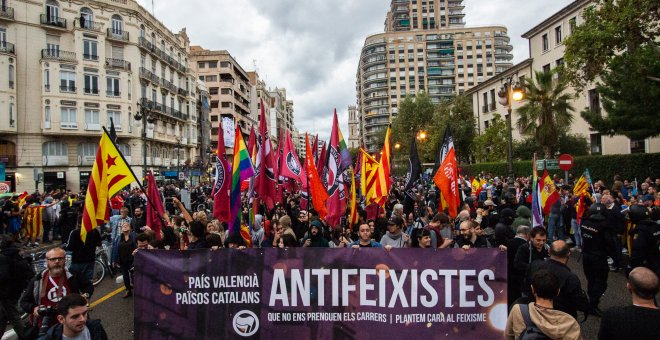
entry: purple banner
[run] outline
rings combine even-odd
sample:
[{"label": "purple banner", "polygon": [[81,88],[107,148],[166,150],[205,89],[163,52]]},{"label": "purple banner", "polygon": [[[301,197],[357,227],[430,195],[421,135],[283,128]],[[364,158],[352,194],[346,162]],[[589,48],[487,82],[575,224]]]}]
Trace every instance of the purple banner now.
[{"label": "purple banner", "polygon": [[506,293],[506,254],[494,249],[442,249],[438,250],[410,249],[333,249],[292,248],[288,249],[207,250],[179,251],[140,250],[135,257],[135,339],[142,339],[280,339],[332,339],[401,338],[409,336],[417,338],[434,339],[458,338],[475,339],[501,338],[507,318]]}]

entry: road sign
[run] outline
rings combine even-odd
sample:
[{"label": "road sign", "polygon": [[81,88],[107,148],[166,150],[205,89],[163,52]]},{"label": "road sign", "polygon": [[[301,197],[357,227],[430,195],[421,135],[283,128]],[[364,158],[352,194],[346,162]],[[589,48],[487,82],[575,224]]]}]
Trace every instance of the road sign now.
[{"label": "road sign", "polygon": [[558,160],[559,162],[559,168],[564,171],[568,171],[572,168],[574,164],[572,156],[568,154],[561,154]]},{"label": "road sign", "polygon": [[558,170],[560,169],[559,165],[559,161],[556,159],[551,159],[549,160],[537,160],[536,163],[537,170],[541,171],[544,170],[544,161],[545,163],[545,169],[550,170]]}]

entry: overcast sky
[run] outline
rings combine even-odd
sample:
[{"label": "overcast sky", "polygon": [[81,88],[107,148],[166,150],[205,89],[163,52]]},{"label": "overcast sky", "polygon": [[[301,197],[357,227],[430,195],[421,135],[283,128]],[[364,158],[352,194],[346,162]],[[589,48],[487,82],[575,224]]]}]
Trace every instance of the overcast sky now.
[{"label": "overcast sky", "polygon": [[[360,51],[366,36],[383,31],[385,18],[391,0],[153,0],[155,16],[175,33],[185,26],[192,43],[213,50],[228,50],[244,69],[250,71],[256,69],[269,87],[286,87],[288,99],[294,100],[294,123],[301,132],[318,133],[321,138],[329,139],[333,109],[337,108],[343,137],[348,138],[347,107],[356,103],[355,81]],[[529,57],[527,41],[519,36],[572,1],[568,0],[465,0],[465,20],[469,26],[498,24],[506,26],[513,45],[514,64]],[[138,0],[147,10],[152,11],[152,0]]]}]

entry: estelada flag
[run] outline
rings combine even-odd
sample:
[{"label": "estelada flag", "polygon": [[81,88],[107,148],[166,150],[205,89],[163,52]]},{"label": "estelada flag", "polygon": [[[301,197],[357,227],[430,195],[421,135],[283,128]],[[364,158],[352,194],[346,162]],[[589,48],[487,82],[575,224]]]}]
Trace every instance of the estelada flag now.
[{"label": "estelada flag", "polygon": [[286,133],[285,141],[283,141],[283,151],[281,156],[280,161],[279,167],[281,176],[287,178],[292,179],[296,181],[302,181],[305,176],[301,176],[302,172],[301,164],[297,155],[288,131]]},{"label": "estelada flag", "polygon": [[355,176],[351,175],[351,183],[350,206],[350,213],[349,224],[351,228],[355,226],[358,222],[357,199],[357,189],[355,181]]},{"label": "estelada flag", "polygon": [[224,141],[224,131],[221,123],[219,123],[218,134],[218,144],[216,156],[215,179],[212,192],[213,202],[213,217],[222,222],[229,222],[231,218],[229,194],[231,189],[231,169],[229,163],[226,158],[226,153]]},{"label": "estelada flag", "polygon": [[444,160],[441,164],[433,180],[436,185],[440,190],[446,203],[446,207],[451,218],[455,218],[457,216],[458,200],[458,192],[457,181],[458,171],[456,161],[455,151],[453,147],[451,147],[448,152]]},{"label": "estelada flag", "polygon": [[82,219],[81,236],[82,241],[85,242],[87,233],[91,232],[95,228],[109,221],[110,213],[109,199],[126,186],[137,180],[115,144],[111,140],[105,128],[101,138],[91,172],[85,200]]},{"label": "estelada flag", "polygon": [[365,197],[367,206],[373,203],[375,203],[382,206],[386,200],[387,196],[382,196],[383,189],[378,189],[386,184],[382,181],[383,177],[380,173],[380,163],[365,151],[360,148],[360,152],[362,156],[362,167],[360,171],[361,179],[360,178],[361,186],[361,194]]},{"label": "estelada flag", "polygon": [[380,190],[384,190],[379,193],[383,196],[387,197],[390,188],[392,184],[391,171],[390,169],[391,165],[391,154],[390,143],[391,127],[392,126],[388,125],[381,154],[380,162],[381,180],[384,180],[385,184]]},{"label": "estelada flag", "polygon": [[[325,219],[327,212],[325,204],[328,198],[328,195],[321,181],[313,159],[313,157],[306,157],[305,161],[306,163],[307,179],[309,191],[309,195],[312,201],[313,208],[318,212],[320,219]],[[312,151],[309,142],[308,134],[306,136],[306,155],[312,155]]]}]

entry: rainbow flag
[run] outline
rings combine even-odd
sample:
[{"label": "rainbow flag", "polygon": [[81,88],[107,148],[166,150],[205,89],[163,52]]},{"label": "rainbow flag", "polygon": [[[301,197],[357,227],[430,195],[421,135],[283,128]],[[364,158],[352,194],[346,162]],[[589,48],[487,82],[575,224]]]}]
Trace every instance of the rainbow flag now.
[{"label": "rainbow flag", "polygon": [[230,200],[231,212],[231,218],[229,226],[229,232],[240,232],[241,228],[241,182],[251,178],[255,175],[255,171],[248,150],[242,137],[242,133],[237,123],[236,125],[235,130],[235,140],[234,145],[233,160],[231,168],[232,170],[232,176]]}]

